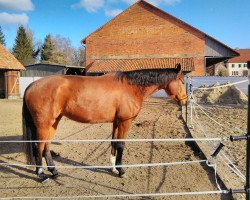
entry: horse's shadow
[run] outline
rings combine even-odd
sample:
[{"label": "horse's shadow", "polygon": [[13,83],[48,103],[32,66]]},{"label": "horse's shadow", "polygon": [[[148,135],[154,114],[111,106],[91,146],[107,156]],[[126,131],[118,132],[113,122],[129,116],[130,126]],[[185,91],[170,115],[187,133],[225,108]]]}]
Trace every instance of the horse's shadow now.
[{"label": "horse's shadow", "polygon": [[[1,173],[10,174],[15,175],[21,178],[29,179],[33,181],[40,182],[40,180],[36,177],[35,173],[34,168],[29,168],[21,166],[10,166],[0,165],[0,169]],[[15,158],[11,158],[10,162],[5,160],[9,159],[9,155],[24,152],[23,147],[23,143],[1,143],[0,148],[0,163],[7,163],[5,162],[14,163],[19,163]],[[128,191],[117,188],[113,186],[103,184],[93,181],[88,181],[83,178],[73,176],[59,169],[59,174],[65,177],[76,179],[87,182],[87,183],[92,184],[98,185],[110,189],[118,190],[124,193],[126,193],[130,194]],[[58,166],[60,162],[62,164],[60,165],[89,166],[88,164],[71,160],[72,159],[65,158],[61,156],[54,156],[53,158],[58,164]],[[107,174],[114,177],[118,177],[119,176],[113,173],[112,173],[110,169],[104,169],[100,168],[92,169],[94,168],[90,168],[88,169],[84,169],[82,170],[87,170],[89,171]],[[22,140],[22,136],[8,136],[4,137],[0,137],[0,141],[18,141]],[[95,159],[90,157],[90,155],[95,153],[97,150],[102,148],[101,144],[98,146],[92,151],[88,154],[87,154],[85,158],[88,158]],[[108,146],[108,148],[104,148],[98,155],[99,156],[106,154],[109,148]],[[61,185],[64,183],[57,179],[58,180],[54,180],[56,184]],[[0,177],[2,178],[0,179],[5,178],[7,179],[11,177],[7,176],[4,176],[6,177]],[[98,191],[92,190],[96,193],[100,193],[101,195],[100,191]],[[1,188],[0,186],[0,190],[2,190],[6,189],[5,187]],[[55,143],[53,144],[55,145],[59,145],[61,144]],[[47,187],[43,183],[42,187]],[[20,189],[20,185],[18,188]],[[11,188],[15,189],[15,187]],[[25,163],[20,163],[23,164]],[[23,187],[26,188],[28,187]],[[121,198],[116,198],[119,199]]]},{"label": "horse's shadow", "polygon": [[[0,145],[0,155],[10,154],[19,153],[23,151],[23,143],[14,142],[12,143],[7,143],[1,142]],[[2,136],[4,137],[0,137],[0,141],[20,141],[22,140],[22,136]]]},{"label": "horse's shadow", "polygon": [[[0,171],[8,173],[17,175],[22,178],[25,178],[33,180],[38,180],[34,175],[34,170],[31,169],[26,167],[18,166],[14,166],[0,165]],[[4,160],[0,160],[0,163],[5,163],[5,155],[8,155],[25,152],[24,151],[24,147],[23,143],[18,143],[14,142],[9,143],[5,142],[7,143],[0,143],[0,154]],[[90,165],[80,162],[74,161],[70,159],[59,156],[54,156],[56,157],[53,157],[56,162],[61,163],[65,165],[82,166],[90,166]],[[102,173],[107,174],[114,177],[119,176],[113,173],[112,173],[110,169],[96,168],[89,168],[87,169],[83,169],[85,170]],[[0,141],[20,141],[22,140],[22,136],[3,136],[5,137],[0,137]],[[106,154],[109,148],[107,148],[103,150],[99,156]],[[97,149],[101,148],[101,144],[96,148],[90,153],[94,153]],[[6,161],[11,163],[15,163],[15,158],[11,158],[11,161]],[[17,170],[19,171],[23,171],[26,173],[17,172]],[[54,145],[59,145],[61,144],[54,143]],[[27,175],[27,172],[32,175]],[[90,156],[86,155],[86,158]]]},{"label": "horse's shadow", "polygon": [[81,170],[86,170],[90,171],[95,172],[106,174],[107,174],[114,177],[118,177],[118,175],[111,172],[111,169],[97,168],[86,168],[84,169],[85,165],[86,166],[90,167],[91,165],[81,162],[79,162],[66,158],[60,156],[56,156],[55,158],[54,156],[54,160],[59,163],[61,163],[65,165],[75,166],[80,168],[83,167],[83,169],[78,169]]},{"label": "horse's shadow", "polygon": [[[36,177],[32,175],[28,175],[24,173],[18,172],[18,170],[21,171],[31,174],[34,174],[34,171],[31,169],[25,168],[27,167],[17,166],[6,166],[2,165],[1,167],[0,165],[0,171],[4,173],[17,175],[18,177],[23,178],[29,179],[37,181],[37,178]],[[4,161],[2,160],[0,160],[0,163],[4,163]]]},{"label": "horse's shadow", "polygon": [[[24,152],[23,151],[23,143],[14,142],[8,143],[10,142],[1,142],[0,145],[0,163],[17,163],[15,157],[8,156],[10,155],[20,153]],[[9,174],[13,174],[18,176],[21,178],[25,178],[33,180],[36,180],[36,177],[27,175],[27,173],[30,174],[34,173],[32,172],[34,171],[29,168],[20,166],[9,166],[1,164],[0,167],[0,171],[3,173]],[[22,136],[2,136],[4,137],[0,137],[0,141],[20,141],[22,140]],[[11,161],[6,161],[7,159]],[[24,173],[21,172],[23,171]]]}]

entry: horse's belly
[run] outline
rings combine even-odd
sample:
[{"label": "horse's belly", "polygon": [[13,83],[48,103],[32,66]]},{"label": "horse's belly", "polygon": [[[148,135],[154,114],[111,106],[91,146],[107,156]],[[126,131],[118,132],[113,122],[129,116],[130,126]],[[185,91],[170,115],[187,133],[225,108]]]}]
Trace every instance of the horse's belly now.
[{"label": "horse's belly", "polygon": [[64,115],[72,120],[84,123],[98,123],[113,122],[115,117],[115,110],[113,109],[98,109],[93,107],[81,108],[80,107],[73,109],[69,109],[64,112]]}]

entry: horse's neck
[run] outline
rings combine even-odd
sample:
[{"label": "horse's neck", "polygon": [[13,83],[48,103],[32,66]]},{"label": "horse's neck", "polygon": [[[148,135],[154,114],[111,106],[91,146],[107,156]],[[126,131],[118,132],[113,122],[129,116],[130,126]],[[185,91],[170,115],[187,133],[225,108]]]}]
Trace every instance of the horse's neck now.
[{"label": "horse's neck", "polygon": [[146,99],[156,92],[160,90],[159,86],[155,85],[150,86],[146,87],[141,90],[143,97],[143,99]]}]

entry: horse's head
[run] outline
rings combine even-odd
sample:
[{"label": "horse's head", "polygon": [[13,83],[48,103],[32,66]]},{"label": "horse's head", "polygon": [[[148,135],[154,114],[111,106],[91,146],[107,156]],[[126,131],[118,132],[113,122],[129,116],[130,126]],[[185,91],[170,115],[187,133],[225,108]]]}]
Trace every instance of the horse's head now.
[{"label": "horse's head", "polygon": [[168,95],[180,105],[185,105],[187,102],[187,98],[186,91],[184,85],[184,77],[182,73],[181,66],[179,63],[177,66],[178,75],[177,73],[176,79],[173,80],[169,82],[166,86],[165,90]]}]

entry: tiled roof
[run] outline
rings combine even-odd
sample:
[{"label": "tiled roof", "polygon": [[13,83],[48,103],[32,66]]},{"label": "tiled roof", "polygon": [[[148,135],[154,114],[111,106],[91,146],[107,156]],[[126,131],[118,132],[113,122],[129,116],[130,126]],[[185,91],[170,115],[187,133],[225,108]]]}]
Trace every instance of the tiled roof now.
[{"label": "tiled roof", "polygon": [[141,59],[114,59],[96,60],[86,68],[90,67],[88,71],[86,72],[91,73],[104,73],[116,71],[129,71],[143,69],[154,69],[171,68],[175,68],[176,64],[180,63],[183,71],[194,71],[194,62],[193,58],[145,58]]},{"label": "tiled roof", "polygon": [[237,57],[235,57],[233,58],[228,60],[229,63],[240,63],[244,62],[244,63],[248,61],[250,61],[250,49],[237,49],[239,50],[235,50],[241,55]]},{"label": "tiled roof", "polygon": [[15,56],[11,54],[4,46],[0,44],[0,69],[10,69],[19,70],[23,70],[25,69],[23,65],[14,57]]}]

